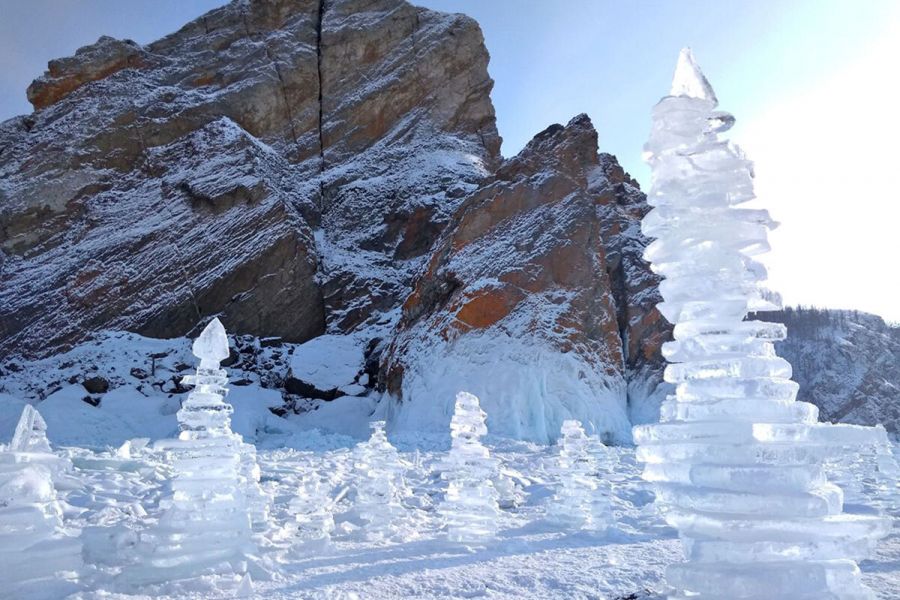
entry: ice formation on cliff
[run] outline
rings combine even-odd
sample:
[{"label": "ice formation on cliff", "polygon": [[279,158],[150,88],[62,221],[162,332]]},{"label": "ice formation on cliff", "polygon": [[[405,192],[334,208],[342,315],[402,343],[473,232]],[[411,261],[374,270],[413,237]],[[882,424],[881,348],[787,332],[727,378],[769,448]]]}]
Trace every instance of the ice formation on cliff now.
[{"label": "ice formation on cliff", "polygon": [[798,385],[791,381],[791,365],[775,354],[773,342],[786,336],[784,325],[744,319],[750,311],[776,308],[777,301],[762,286],[766,269],[752,257],[768,250],[767,233],[774,225],[766,211],[736,207],[753,198],[752,165],[738,148],[717,136],[734,124],[731,115],[716,111],[717,99],[687,49],[681,52],[671,93],[654,107],[652,131],[644,153],[653,173],[649,203],[655,207],[643,220],[643,233],[654,239],[644,255],[662,276],[660,312],[674,325],[674,340],[664,345],[663,352],[669,363],[664,378],[678,387],[662,404],[660,424],[634,427],[639,458],[646,463],[644,477],[656,484],[658,501],[668,522],[680,531],[688,561],[668,567],[667,578],[677,598],[770,598],[848,599],[873,597],[861,583],[856,563],[891,526],[879,517],[842,514],[843,493],[827,481],[823,467],[826,457],[844,447],[875,441],[875,428],[819,424],[816,407],[795,400]]},{"label": "ice formation on cliff", "polygon": [[254,552],[244,479],[241,473],[242,438],[230,428],[231,405],[225,402],[227,374],[218,364],[229,355],[227,336],[221,323],[214,318],[194,342],[192,353],[201,360],[195,376],[184,377],[184,383],[195,386],[177,414],[180,430],[178,440],[169,440],[163,445],[174,457],[173,493],[158,524],[141,535],[140,562],[130,574],[133,581],[150,582],[186,579],[210,573],[243,573],[246,569],[245,559]]},{"label": "ice formation on cliff", "polygon": [[573,529],[605,530],[612,521],[609,497],[599,485],[597,463],[592,453],[593,448],[590,439],[585,433],[579,420],[565,420],[562,426],[556,468],[555,470],[560,482],[559,489],[550,501],[547,512],[547,519],[566,528]]},{"label": "ice formation on cliff", "polygon": [[448,539],[453,542],[472,543],[487,541],[495,537],[500,513],[497,492],[492,482],[497,473],[497,463],[479,439],[487,433],[485,412],[481,409],[478,398],[466,392],[459,392],[456,397],[454,414],[451,420],[451,449],[446,458],[442,475],[449,483],[445,498],[438,508],[438,512],[446,522]]},{"label": "ice formation on cliff", "polygon": [[353,470],[356,489],[355,510],[364,523],[366,537],[372,540],[387,540],[394,536],[406,510],[402,504],[402,499],[408,492],[404,476],[405,466],[396,449],[391,445],[386,436],[384,421],[376,421],[369,424],[372,432],[369,440],[357,445],[353,453]]},{"label": "ice formation on cliff", "polygon": [[54,462],[45,433],[46,427],[40,414],[29,404],[24,409],[10,446],[0,451],[0,596],[12,598],[58,598],[74,591],[79,573],[83,567],[79,540],[67,534],[63,527],[62,510],[54,487],[52,467]]}]

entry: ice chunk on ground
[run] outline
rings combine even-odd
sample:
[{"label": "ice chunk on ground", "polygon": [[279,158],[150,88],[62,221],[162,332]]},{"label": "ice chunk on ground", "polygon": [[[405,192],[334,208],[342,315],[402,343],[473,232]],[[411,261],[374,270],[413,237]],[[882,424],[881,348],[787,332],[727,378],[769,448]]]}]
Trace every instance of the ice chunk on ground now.
[{"label": "ice chunk on ground", "polygon": [[44,464],[35,461],[35,455],[49,454],[49,446],[46,442],[43,420],[31,406],[26,406],[18,427],[15,446],[23,450],[7,449],[0,452],[0,584],[2,597],[47,599],[63,597],[75,590],[79,575],[83,568],[80,542],[63,529],[63,513],[53,481],[53,472]]},{"label": "ice chunk on ground", "polygon": [[227,356],[227,338],[219,320],[213,320],[201,335],[202,342],[194,344],[195,354],[202,360],[195,375],[184,378],[184,383],[195,386],[177,415],[181,431],[177,439],[159,443],[174,457],[174,478],[172,482],[172,495],[165,500],[165,509],[157,524],[141,533],[136,562],[124,574],[124,582],[143,584],[195,578],[204,575],[246,572],[247,560],[256,550],[251,538],[251,526],[247,497],[248,475],[242,475],[242,455],[246,456],[242,439],[230,429],[231,405],[225,402],[227,375],[218,365],[223,356]]}]

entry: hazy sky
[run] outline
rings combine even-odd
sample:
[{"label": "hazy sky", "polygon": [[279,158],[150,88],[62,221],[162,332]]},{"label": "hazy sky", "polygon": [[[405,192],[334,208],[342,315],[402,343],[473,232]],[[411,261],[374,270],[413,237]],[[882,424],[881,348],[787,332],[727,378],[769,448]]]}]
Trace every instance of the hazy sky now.
[{"label": "hazy sky", "polygon": [[[772,235],[773,252],[767,257],[773,286],[790,302],[866,310],[900,322],[900,195],[893,179],[900,133],[897,100],[900,89],[900,1],[882,0],[419,0],[418,5],[468,14],[480,21],[491,56],[490,71],[496,83],[493,95],[505,155],[515,154],[533,135],[553,122],[565,122],[579,112],[588,112],[599,132],[601,150],[613,152],[646,188],[650,180],[639,154],[648,132],[650,108],[667,90],[679,48],[689,44],[715,89],[722,107],[739,119],[732,136],[755,161],[760,201],[783,226]],[[103,34],[149,42],[223,2],[217,0],[0,0],[0,119],[31,112],[23,91],[51,58],[67,55]]]}]

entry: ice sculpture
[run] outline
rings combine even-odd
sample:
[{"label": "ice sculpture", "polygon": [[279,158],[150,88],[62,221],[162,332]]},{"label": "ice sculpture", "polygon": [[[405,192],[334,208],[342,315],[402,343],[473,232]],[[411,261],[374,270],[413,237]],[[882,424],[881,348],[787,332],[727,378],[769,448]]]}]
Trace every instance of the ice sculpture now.
[{"label": "ice sculpture", "polygon": [[487,432],[485,420],[486,414],[480,407],[478,397],[466,392],[459,392],[456,397],[454,414],[451,420],[451,449],[443,465],[442,476],[449,482],[445,498],[438,508],[438,512],[446,523],[448,541],[462,543],[474,543],[488,541],[496,536],[500,513],[497,492],[492,482],[497,473],[497,464],[480,440]]},{"label": "ice sculpture", "polygon": [[391,445],[386,436],[384,420],[370,423],[371,435],[369,440],[357,445],[353,453],[353,471],[356,484],[356,499],[354,505],[355,510],[365,524],[365,531],[368,539],[377,541],[390,539],[395,535],[406,510],[402,504],[402,499],[408,492],[404,475],[405,467],[396,449]]},{"label": "ice sculpture", "polygon": [[292,534],[294,544],[298,546],[311,547],[324,547],[330,543],[331,535],[335,527],[333,516],[333,501],[327,494],[327,488],[316,473],[312,473],[302,479],[296,495],[290,502],[290,512],[294,515],[296,527]]},{"label": "ice sculpture", "polygon": [[576,420],[565,420],[561,428],[556,474],[560,481],[560,487],[550,502],[547,513],[547,519],[569,529],[584,529],[598,531],[605,531],[612,520],[608,494],[600,489],[596,461],[591,451],[594,449],[580,422]]},{"label": "ice sculpture", "polygon": [[8,449],[16,453],[22,461],[41,465],[50,471],[54,486],[58,489],[70,489],[78,485],[78,481],[72,476],[72,462],[67,458],[54,454],[47,436],[47,425],[43,418],[33,406],[25,405]]},{"label": "ice sculpture", "polygon": [[81,544],[78,539],[70,536],[63,528],[62,511],[54,485],[49,461],[40,460],[41,456],[52,457],[45,435],[46,425],[38,412],[32,406],[26,406],[18,425],[12,443],[0,453],[0,596],[14,598],[59,598],[75,591],[79,573],[82,569]]},{"label": "ice sculpture", "polygon": [[185,579],[211,573],[243,573],[246,569],[245,559],[255,551],[251,538],[251,526],[245,492],[245,479],[241,474],[242,438],[231,431],[230,418],[233,409],[225,400],[227,376],[218,363],[229,355],[226,332],[218,319],[213,319],[193,345],[193,354],[201,360],[195,376],[184,377],[184,383],[196,386],[184,402],[177,415],[181,432],[177,438],[160,445],[172,453],[174,460],[173,492],[157,525],[141,534],[140,563],[130,573],[130,580],[140,583]]},{"label": "ice sculpture", "polygon": [[871,442],[877,435],[872,427],[818,424],[816,406],[796,401],[797,385],[790,380],[791,365],[775,354],[773,343],[787,335],[784,325],[744,319],[750,311],[776,308],[777,300],[762,287],[766,269],[752,257],[768,251],[767,232],[775,225],[764,210],[737,207],[753,198],[752,165],[737,147],[717,136],[733,125],[732,115],[715,110],[718,100],[686,48],[680,55],[672,92],[654,107],[652,130],[644,155],[652,169],[652,187],[647,201],[655,207],[643,220],[643,232],[654,240],[645,251],[654,271],[662,275],[660,312],[674,325],[674,341],[664,344],[663,353],[669,362],[664,378],[677,386],[661,407],[661,423],[634,427],[639,459],[645,462],[644,478],[656,484],[658,501],[668,523],[677,528],[683,540],[687,562],[668,567],[667,578],[677,598],[760,598],[859,599],[873,596],[860,582],[857,563],[890,525],[879,517],[842,514],[842,490],[827,482],[823,466],[826,456],[842,447]]}]

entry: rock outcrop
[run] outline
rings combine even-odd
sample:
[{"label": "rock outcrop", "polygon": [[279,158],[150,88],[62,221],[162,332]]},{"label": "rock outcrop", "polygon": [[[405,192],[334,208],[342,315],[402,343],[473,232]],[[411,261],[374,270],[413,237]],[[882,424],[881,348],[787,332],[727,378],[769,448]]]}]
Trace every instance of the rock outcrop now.
[{"label": "rock outcrop", "polygon": [[396,0],[239,0],[206,14],[175,33],[145,47],[105,37],[70,58],[50,62],[48,72],[28,89],[37,112],[0,125],[0,354],[47,355],[104,329],[126,329],[157,337],[184,335],[210,315],[220,315],[234,331],[301,342],[327,331],[346,332],[380,320],[407,295],[413,275],[463,195],[473,189],[498,160],[499,142],[489,95],[488,57],[478,25],[466,16],[437,13]]},{"label": "rock outcrop", "polygon": [[[575,417],[610,440],[627,441],[631,422],[653,420],[662,387],[659,348],[670,330],[655,309],[658,282],[641,257],[646,242],[637,226],[647,207],[638,186],[610,155],[598,154],[597,135],[586,115],[542,131],[518,156],[502,162],[490,93],[488,56],[479,27],[471,18],[417,8],[401,0],[237,0],[146,46],[105,37],[50,67],[27,91],[36,111],[0,125],[0,355],[47,356],[91,338],[103,330],[127,330],[156,338],[192,334],[212,316],[219,316],[231,331],[298,344],[323,335],[347,337],[365,365],[340,384],[356,394],[384,392],[395,425],[446,431],[447,409],[462,384],[483,397],[492,431],[542,441],[554,439],[563,420]],[[264,378],[293,398],[298,390],[318,389],[292,372]]]},{"label": "rock outcrop", "polygon": [[[564,127],[556,124],[536,136],[519,155],[501,164],[493,180],[465,199],[403,307],[403,316],[384,363],[386,390],[401,402],[396,419],[418,428],[431,423],[427,415],[448,414],[452,411],[432,408],[434,403],[452,403],[452,388],[466,389],[482,397],[492,431],[546,442],[555,438],[564,419],[577,418],[608,439],[623,441],[629,437],[628,384],[636,374],[658,381],[660,346],[670,330],[655,309],[657,280],[640,257],[645,243],[637,227],[647,208],[644,195],[611,156],[597,154],[597,134],[587,116],[581,114]],[[653,414],[645,393],[633,398],[636,414]],[[446,429],[446,423],[434,422],[435,430]]]}]

